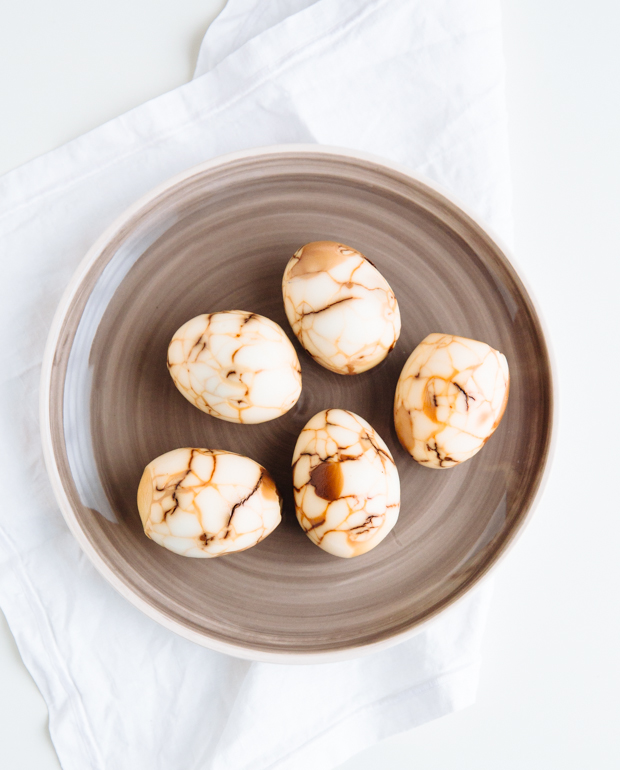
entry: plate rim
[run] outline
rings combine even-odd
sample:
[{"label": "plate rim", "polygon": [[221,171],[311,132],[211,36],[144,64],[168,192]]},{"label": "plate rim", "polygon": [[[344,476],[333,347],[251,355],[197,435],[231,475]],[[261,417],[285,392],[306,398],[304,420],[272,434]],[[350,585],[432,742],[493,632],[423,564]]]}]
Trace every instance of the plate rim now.
[{"label": "plate rim", "polygon": [[[135,201],[108,225],[87,251],[75,270],[59,302],[49,330],[42,361],[39,402],[40,427],[44,461],[54,495],[67,526],[88,558],[101,575],[126,599],[149,617],[173,632],[204,647],[240,658],[263,662],[304,664],[348,660],[388,648],[412,638],[422,632],[439,617],[470,597],[471,591],[487,582],[522,536],[543,496],[555,455],[557,430],[557,373],[556,361],[546,321],[522,267],[502,238],[470,208],[444,187],[404,166],[372,153],[340,147],[316,144],[291,143],[262,146],[220,155],[190,167],[160,183]],[[252,158],[286,154],[331,155],[368,162],[402,175],[429,188],[466,214],[498,247],[522,283],[533,308],[542,332],[549,364],[550,386],[550,416],[549,435],[543,470],[533,497],[507,544],[483,573],[479,574],[461,594],[412,627],[375,642],[329,650],[307,653],[261,650],[223,641],[193,630],[152,605],[133,591],[102,558],[86,536],[72,507],[61,479],[54,450],[49,399],[56,352],[67,313],[88,272],[109,242],[134,215],[163,193],[195,175],[227,164]]]}]

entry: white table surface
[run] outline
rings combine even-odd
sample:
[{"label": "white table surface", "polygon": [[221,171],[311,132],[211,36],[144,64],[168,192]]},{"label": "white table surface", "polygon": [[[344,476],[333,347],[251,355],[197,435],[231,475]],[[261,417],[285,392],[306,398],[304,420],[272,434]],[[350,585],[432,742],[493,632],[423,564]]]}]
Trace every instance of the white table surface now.
[{"label": "white table surface", "polygon": [[[620,769],[620,599],[620,506],[617,488],[620,370],[619,364],[620,194],[620,4],[615,0],[502,0],[507,67],[517,255],[546,315],[560,375],[560,423],[553,471],[531,526],[496,573],[494,602],[486,635],[481,683],[476,706],[378,744],[347,762],[340,770],[573,770]],[[4,2],[0,18],[0,174],[191,78],[201,37],[225,0],[111,0],[85,3],[78,0]],[[8,627],[0,613],[0,767],[6,770],[58,770],[59,766],[47,730],[47,709],[19,656]]]}]

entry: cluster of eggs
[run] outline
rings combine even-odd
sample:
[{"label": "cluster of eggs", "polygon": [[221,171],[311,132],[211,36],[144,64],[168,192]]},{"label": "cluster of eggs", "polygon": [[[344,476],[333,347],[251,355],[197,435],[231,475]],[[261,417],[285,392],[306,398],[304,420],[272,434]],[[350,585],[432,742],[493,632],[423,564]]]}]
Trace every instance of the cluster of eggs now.
[{"label": "cluster of eggs", "polygon": [[[281,498],[268,471],[250,458],[222,450],[183,448],[166,453],[146,465],[138,490],[138,507],[145,533],[160,545],[188,557],[213,557],[251,548],[272,532],[281,520]],[[362,417],[344,409],[325,409],[312,417],[299,435],[292,458],[295,507],[298,522],[313,543],[329,553],[346,558],[364,554],[379,544],[396,524],[400,506],[400,482],[394,458],[381,437]],[[394,404],[394,424],[401,444],[418,463],[442,470],[459,464],[476,454],[499,425],[507,402],[509,379],[506,357],[485,343],[447,334],[429,334],[411,353],[398,380]],[[235,423],[254,424],[280,417],[297,403],[302,389],[301,368],[293,345],[279,325],[256,313],[234,310],[201,315],[188,321],[174,335],[168,350],[168,369],[177,388],[197,408],[217,418]],[[337,242],[321,241],[302,246],[289,261],[283,275],[282,289],[286,316],[302,347],[323,367],[343,375],[359,374],[379,364],[396,344],[402,323],[394,291],[376,268],[362,253]]]}]

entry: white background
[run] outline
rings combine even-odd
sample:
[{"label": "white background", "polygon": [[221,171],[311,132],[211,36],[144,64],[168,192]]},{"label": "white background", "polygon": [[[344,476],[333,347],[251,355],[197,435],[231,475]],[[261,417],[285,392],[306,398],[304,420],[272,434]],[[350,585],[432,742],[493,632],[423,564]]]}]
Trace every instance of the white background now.
[{"label": "white background", "polygon": [[[543,308],[558,363],[560,392],[560,420],[555,461],[547,488],[530,527],[497,573],[495,596],[487,632],[479,697],[475,706],[379,744],[347,762],[340,770],[573,770],[620,769],[620,507],[617,486],[620,426],[617,403],[620,388],[618,292],[620,277],[620,5],[614,0],[502,0],[513,172],[516,253]],[[202,36],[225,0],[98,0],[25,0],[11,4],[6,0],[0,7],[0,174],[190,79]],[[59,770],[48,734],[46,706],[22,663],[5,621],[0,613],[0,767],[10,770]]]}]

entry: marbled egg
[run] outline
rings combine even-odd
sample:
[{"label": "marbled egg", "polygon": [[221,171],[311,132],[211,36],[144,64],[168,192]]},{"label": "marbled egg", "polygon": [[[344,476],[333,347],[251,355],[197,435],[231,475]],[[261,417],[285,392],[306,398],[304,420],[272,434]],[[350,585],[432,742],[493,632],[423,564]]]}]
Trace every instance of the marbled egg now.
[{"label": "marbled egg", "polygon": [[244,550],[255,545],[269,535],[281,521],[281,500],[272,477],[263,467],[249,458],[226,451],[197,448],[180,448],[161,455],[147,465],[140,482],[137,499],[139,511],[146,535],[160,545],[178,554],[191,557],[208,558]]},{"label": "marbled egg", "polygon": [[509,371],[505,356],[485,343],[452,335],[434,333],[427,336],[415,349],[405,364],[397,384],[394,407],[394,417],[397,434],[404,448],[421,464],[434,468],[449,468],[470,458],[480,450],[498,426],[505,410],[509,389]]},{"label": "marbled egg", "polygon": [[375,430],[360,416],[342,409],[328,409],[318,413],[306,424],[297,441],[293,457],[293,479],[296,516],[302,528],[313,542],[328,553],[346,558],[362,555],[377,546],[389,533],[397,521],[400,505],[400,485],[398,472],[390,451]]},{"label": "marbled egg", "polygon": [[189,320],[175,334],[168,348],[168,368],[177,388],[188,400],[201,410],[217,418],[231,422],[251,424],[264,422],[279,417],[293,407],[301,393],[301,369],[294,347],[280,326],[266,317],[249,312],[234,310],[201,315]]},{"label": "marbled egg", "polygon": [[385,279],[369,260],[356,250],[340,243],[329,241],[319,241],[307,244],[297,251],[285,268],[282,287],[286,314],[294,332],[305,349],[319,364],[332,371],[342,374],[357,374],[368,370],[380,363],[394,346],[400,334],[401,323],[399,310],[395,295]]}]

